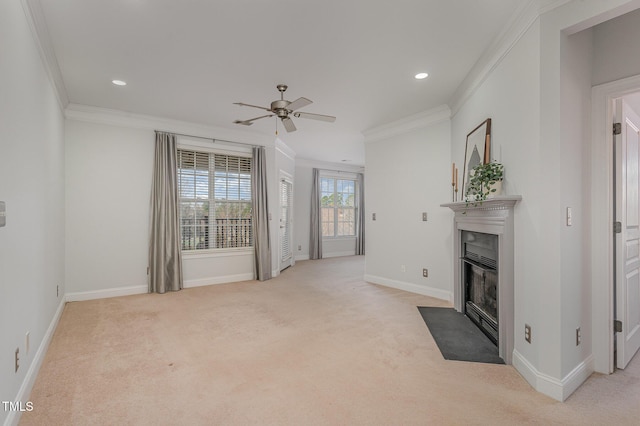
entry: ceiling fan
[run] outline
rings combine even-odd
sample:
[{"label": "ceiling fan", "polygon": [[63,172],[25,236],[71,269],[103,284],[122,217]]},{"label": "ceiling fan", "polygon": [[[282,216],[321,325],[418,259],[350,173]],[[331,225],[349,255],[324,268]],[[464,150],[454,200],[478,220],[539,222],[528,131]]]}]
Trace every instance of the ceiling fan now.
[{"label": "ceiling fan", "polygon": [[281,99],[271,102],[270,108],[253,105],[238,102],[234,105],[247,106],[257,108],[270,112],[269,114],[245,120],[235,120],[234,123],[248,126],[252,125],[254,121],[263,118],[275,116],[280,118],[287,132],[294,132],[296,128],[290,116],[291,115],[297,118],[306,118],[329,122],[334,122],[337,117],[326,115],[302,112],[297,112],[297,110],[311,104],[311,100],[301,97],[292,102],[284,99],[284,93],[289,86],[282,84],[276,86],[281,94]]}]

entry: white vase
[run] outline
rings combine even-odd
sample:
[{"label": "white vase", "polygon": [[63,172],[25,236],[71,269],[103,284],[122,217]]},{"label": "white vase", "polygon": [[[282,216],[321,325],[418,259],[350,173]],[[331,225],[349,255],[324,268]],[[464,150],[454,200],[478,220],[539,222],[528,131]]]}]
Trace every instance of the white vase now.
[{"label": "white vase", "polygon": [[495,183],[489,186],[489,190],[495,189],[495,192],[490,192],[488,196],[485,198],[493,198],[502,194],[502,181],[496,181]]}]

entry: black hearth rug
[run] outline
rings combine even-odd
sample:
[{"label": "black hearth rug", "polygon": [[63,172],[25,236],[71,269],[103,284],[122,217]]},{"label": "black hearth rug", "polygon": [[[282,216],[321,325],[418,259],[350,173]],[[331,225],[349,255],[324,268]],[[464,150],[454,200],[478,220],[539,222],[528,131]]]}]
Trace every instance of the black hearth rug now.
[{"label": "black hearth rug", "polygon": [[445,359],[450,360],[501,364],[505,363],[498,355],[498,349],[493,343],[468,317],[452,308],[432,307],[417,307]]}]

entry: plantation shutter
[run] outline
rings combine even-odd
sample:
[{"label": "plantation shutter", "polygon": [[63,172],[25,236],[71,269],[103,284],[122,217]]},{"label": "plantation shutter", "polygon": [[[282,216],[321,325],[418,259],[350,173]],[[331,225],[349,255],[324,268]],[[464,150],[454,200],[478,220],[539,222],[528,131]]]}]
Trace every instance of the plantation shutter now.
[{"label": "plantation shutter", "polygon": [[178,180],[181,214],[182,248],[186,250],[251,247],[253,243],[251,220],[251,176],[252,158],[224,154],[201,152],[178,149]]}]

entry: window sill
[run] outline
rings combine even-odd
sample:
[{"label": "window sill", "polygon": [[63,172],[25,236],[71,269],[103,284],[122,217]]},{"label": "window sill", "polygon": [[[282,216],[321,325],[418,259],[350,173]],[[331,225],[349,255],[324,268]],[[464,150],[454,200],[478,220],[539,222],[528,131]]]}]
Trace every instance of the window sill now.
[{"label": "window sill", "polygon": [[182,251],[182,255],[183,259],[217,258],[219,257],[242,256],[253,255],[254,251],[253,247],[245,248],[229,249],[214,249],[204,250]]},{"label": "window sill", "polygon": [[322,240],[325,241],[343,241],[356,240],[356,236],[339,236],[337,237],[323,237]]}]

